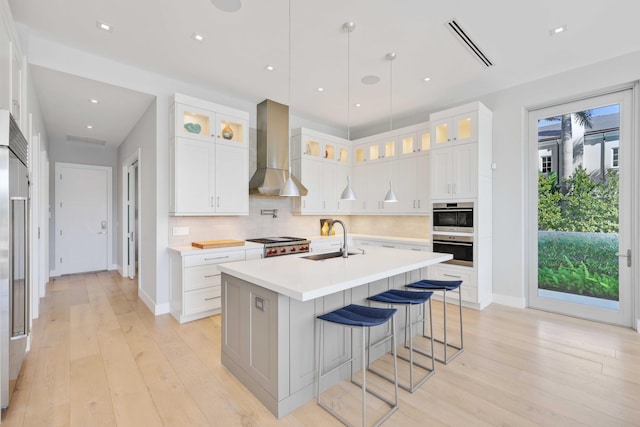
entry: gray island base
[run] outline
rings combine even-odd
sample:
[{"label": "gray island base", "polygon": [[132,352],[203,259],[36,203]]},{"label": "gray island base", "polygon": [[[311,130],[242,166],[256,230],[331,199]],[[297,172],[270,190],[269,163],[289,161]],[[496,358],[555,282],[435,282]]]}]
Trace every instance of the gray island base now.
[{"label": "gray island base", "polygon": [[[279,419],[314,398],[316,389],[318,334],[315,320],[316,316],[351,303],[366,305],[368,296],[393,288],[402,288],[407,284],[427,277],[425,267],[453,258],[448,254],[375,247],[367,247],[366,253],[317,261],[306,259],[302,256],[289,256],[222,264],[218,267],[222,272],[222,364],[241,382]],[[325,324],[324,362],[327,367],[333,367],[348,359],[351,335],[346,328]],[[349,376],[346,366],[326,382],[328,387]],[[381,346],[376,354],[371,354],[372,360],[390,349]],[[399,327],[403,327],[404,316],[397,316]],[[383,334],[384,330],[372,331],[372,340],[377,338],[373,333]],[[354,343],[357,352],[360,343]]]}]

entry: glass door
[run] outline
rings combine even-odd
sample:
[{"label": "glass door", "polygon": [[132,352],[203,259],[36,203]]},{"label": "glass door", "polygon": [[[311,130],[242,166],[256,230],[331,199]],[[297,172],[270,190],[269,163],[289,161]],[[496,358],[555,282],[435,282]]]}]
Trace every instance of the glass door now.
[{"label": "glass door", "polygon": [[631,188],[632,140],[632,91],[628,90],[558,106],[532,111],[529,116],[530,213],[529,280],[529,306],[545,310],[598,321],[628,326],[632,324],[631,255],[631,216],[632,198]]}]

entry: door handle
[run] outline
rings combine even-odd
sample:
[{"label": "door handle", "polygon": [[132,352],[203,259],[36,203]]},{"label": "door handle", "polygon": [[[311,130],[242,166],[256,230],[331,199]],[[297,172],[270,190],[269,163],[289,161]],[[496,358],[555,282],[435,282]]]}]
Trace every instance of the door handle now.
[{"label": "door handle", "polygon": [[616,253],[616,256],[621,257],[626,257],[627,259],[627,267],[631,267],[631,250],[627,248],[626,253]]}]

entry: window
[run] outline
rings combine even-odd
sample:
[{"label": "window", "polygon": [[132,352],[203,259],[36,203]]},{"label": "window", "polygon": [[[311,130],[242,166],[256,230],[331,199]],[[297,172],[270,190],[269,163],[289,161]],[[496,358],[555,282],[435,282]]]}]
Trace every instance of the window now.
[{"label": "window", "polygon": [[619,167],[619,147],[613,147],[612,150],[612,167],[617,168]]},{"label": "window", "polygon": [[541,171],[543,174],[547,174],[552,172],[552,156],[550,155],[543,155],[545,156],[541,156]]}]

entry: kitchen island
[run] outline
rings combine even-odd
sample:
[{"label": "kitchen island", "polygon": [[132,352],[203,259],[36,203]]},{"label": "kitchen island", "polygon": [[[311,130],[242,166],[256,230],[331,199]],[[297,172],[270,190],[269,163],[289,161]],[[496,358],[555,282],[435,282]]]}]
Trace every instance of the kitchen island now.
[{"label": "kitchen island", "polygon": [[[218,268],[222,271],[222,364],[236,377],[277,417],[281,418],[314,397],[317,365],[317,336],[315,316],[352,303],[365,304],[368,296],[424,278],[423,268],[451,259],[451,255],[447,254],[376,247],[367,247],[365,253],[316,261],[305,258],[308,254],[220,264]],[[350,335],[342,328],[327,324],[325,331],[325,362],[327,366],[335,366],[348,358],[350,346]],[[348,373],[344,368],[327,382],[337,382]],[[372,358],[386,351],[382,346]],[[400,327],[404,316],[398,316]]]}]

